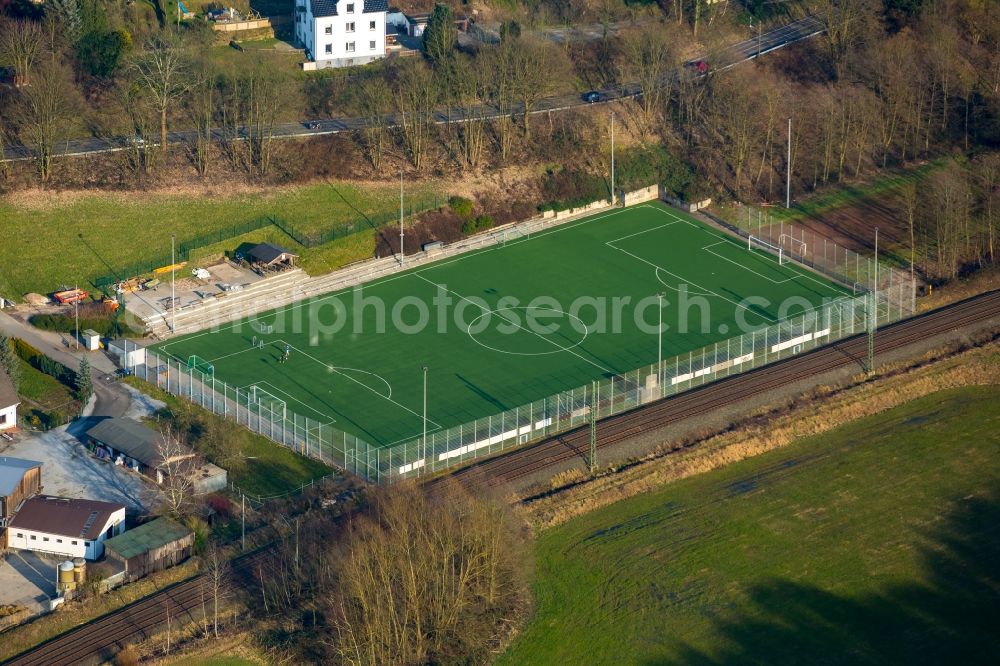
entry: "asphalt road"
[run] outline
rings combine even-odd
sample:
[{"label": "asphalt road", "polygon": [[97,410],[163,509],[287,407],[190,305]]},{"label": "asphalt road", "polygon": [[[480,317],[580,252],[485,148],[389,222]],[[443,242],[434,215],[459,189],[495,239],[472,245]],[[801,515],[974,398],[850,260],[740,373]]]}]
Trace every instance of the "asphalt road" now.
[{"label": "asphalt road", "polygon": [[[810,16],[761,34],[756,38],[734,44],[701,59],[706,63],[710,71],[721,71],[823,32],[825,28],[821,19]],[[274,136],[281,138],[318,136],[335,134],[363,129],[367,123],[366,118],[342,117],[280,124],[275,127]],[[117,136],[74,139],[59,143],[54,151],[56,156],[71,156],[120,151],[128,148],[128,137]],[[533,107],[531,114],[550,113],[587,105],[576,92],[543,98]],[[602,103],[641,95],[641,87],[635,82],[618,87],[601,90]],[[34,152],[32,146],[10,145],[3,152],[4,161],[32,159]],[[463,108],[441,109],[434,114],[434,121],[439,124],[461,121],[466,117]],[[168,144],[192,144],[196,138],[193,130],[168,132]],[[480,105],[473,117],[494,118],[502,114],[493,105]],[[212,137],[218,141],[227,137],[222,128],[214,128]],[[398,120],[393,113],[386,117],[390,126],[398,126]],[[523,106],[517,103],[512,110],[514,114],[523,113]],[[246,138],[246,128],[239,128],[239,138]]]}]

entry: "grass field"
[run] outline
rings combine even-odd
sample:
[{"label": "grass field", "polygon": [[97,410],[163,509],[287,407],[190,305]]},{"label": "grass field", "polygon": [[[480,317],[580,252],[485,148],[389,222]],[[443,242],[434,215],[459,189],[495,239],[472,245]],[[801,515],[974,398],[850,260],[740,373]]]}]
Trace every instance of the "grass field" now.
[{"label": "grass field", "polygon": [[[428,367],[428,432],[461,424],[654,362],[657,357],[658,292],[664,292],[663,357],[668,358],[738,334],[741,328],[760,327],[845,295],[839,287],[809,272],[764,253],[659,204],[646,204],[585,218],[529,237],[511,237],[507,243],[369,283],[361,290],[331,294],[265,314],[254,319],[169,341],[158,348],[186,362],[193,354],[213,365],[216,379],[254,390],[272,406],[284,402],[289,410],[359,436],[373,444],[385,445],[418,437],[422,431],[423,365]],[[291,355],[282,362],[286,345]]]},{"label": "grass field", "polygon": [[[294,224],[307,234],[398,209],[398,185],[368,185],[364,187],[335,183],[282,189],[274,193],[220,194],[216,196],[160,194],[139,195],[89,194],[26,200],[0,200],[0,219],[4,220],[5,241],[0,249],[0,295],[18,297],[27,292],[50,293],[63,284],[85,284],[93,278],[110,273],[106,263],[116,268],[170,254],[171,234],[176,234],[177,243],[217,229],[227,229],[260,216],[275,215]],[[314,253],[320,258],[313,265],[319,271],[338,257],[321,246],[301,253],[311,260]],[[434,184],[419,184],[408,189],[409,201],[423,200],[433,196]],[[238,246],[240,240],[260,240],[273,229],[262,229],[260,234],[219,246],[218,252]],[[267,237],[286,245],[295,245],[290,237]],[[80,233],[101,257],[80,242]]]},{"label": "grass field", "polygon": [[780,450],[672,484],[655,493],[623,501],[541,533],[536,546],[535,618],[498,663],[512,664],[905,663],[996,663],[1000,656],[1000,457],[1000,387],[974,387],[939,393]]}]

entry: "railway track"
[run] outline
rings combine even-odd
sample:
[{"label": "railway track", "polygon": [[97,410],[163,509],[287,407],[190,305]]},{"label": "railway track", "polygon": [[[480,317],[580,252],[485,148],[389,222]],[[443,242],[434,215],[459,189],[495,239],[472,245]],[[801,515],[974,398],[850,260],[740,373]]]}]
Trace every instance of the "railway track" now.
[{"label": "railway track", "polygon": [[[65,666],[81,664],[98,664],[110,659],[126,645],[148,639],[161,627],[166,625],[168,614],[175,626],[185,625],[198,619],[203,600],[210,605],[211,592],[204,574],[176,583],[120,609],[74,628],[4,662],[4,666]],[[269,549],[265,548],[232,560],[232,568],[235,575],[253,575],[256,566],[266,558]]]},{"label": "railway track", "polygon": [[[801,379],[846,366],[860,364],[867,354],[867,337],[862,334],[819,349],[685,392],[600,421],[597,425],[597,449],[606,448],[659,427],[700,415]],[[517,481],[546,468],[575,459],[585,462],[590,446],[589,426],[581,427],[544,440],[532,446],[511,451],[455,470],[449,476],[469,483],[497,486]],[[995,316],[1000,316],[1000,291],[992,291],[885,327],[876,334],[876,353],[884,353],[904,347],[912,343]],[[428,482],[433,485],[445,477],[438,477]]]}]

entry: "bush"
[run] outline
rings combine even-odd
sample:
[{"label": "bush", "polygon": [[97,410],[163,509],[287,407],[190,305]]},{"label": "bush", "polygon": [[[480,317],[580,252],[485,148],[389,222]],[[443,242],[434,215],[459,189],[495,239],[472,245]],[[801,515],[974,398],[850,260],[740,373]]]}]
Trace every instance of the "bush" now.
[{"label": "bush", "polygon": [[131,34],[126,31],[95,31],[88,33],[81,38],[77,46],[77,55],[81,64],[91,75],[105,77],[113,76],[117,70],[123,58],[131,48],[132,44]]},{"label": "bush", "polygon": [[666,192],[678,199],[685,200],[696,177],[690,167],[675,157],[663,145],[648,145],[625,151],[618,161],[616,172],[616,187],[626,191],[630,191],[656,183],[661,184]]},{"label": "bush", "polygon": [[456,215],[464,221],[471,221],[473,218],[473,202],[469,199],[458,196],[452,196],[448,201],[449,205]]},{"label": "bush", "polygon": [[465,235],[471,235],[480,231],[491,228],[495,225],[493,219],[490,215],[483,214],[473,219],[468,219],[463,223],[462,230]]},{"label": "bush", "polygon": [[37,370],[54,378],[71,389],[76,389],[76,373],[60,363],[46,356],[32,346],[20,339],[13,339],[14,351],[25,361]]},{"label": "bush", "polygon": [[[119,317],[109,314],[93,316],[81,316],[79,322],[80,330],[92,329],[103,337],[113,338],[120,337],[141,337],[144,333],[129,325]],[[29,318],[29,323],[37,328],[44,330],[67,333],[72,333],[76,331],[76,320],[74,316],[62,314],[38,314]]]},{"label": "bush", "polygon": [[605,199],[609,197],[607,185],[603,177],[594,175],[581,170],[564,168],[559,170],[549,169],[542,185],[542,192],[545,202],[537,207],[540,211],[551,210],[564,210],[588,204],[594,201]]}]

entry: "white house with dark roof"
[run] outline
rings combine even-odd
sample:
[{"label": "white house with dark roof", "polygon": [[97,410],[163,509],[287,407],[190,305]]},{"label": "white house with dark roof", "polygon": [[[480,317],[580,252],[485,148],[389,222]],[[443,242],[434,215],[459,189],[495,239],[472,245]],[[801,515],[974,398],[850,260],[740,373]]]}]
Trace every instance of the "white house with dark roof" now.
[{"label": "white house with dark roof", "polygon": [[306,50],[307,58],[315,63],[316,68],[355,66],[368,63],[386,56],[386,15],[388,8],[388,0],[295,0],[294,23],[296,41]]},{"label": "white house with dark roof", "polygon": [[26,500],[7,527],[7,547],[52,554],[68,558],[82,557],[92,561],[103,556],[105,540],[122,533],[125,529],[125,506],[120,504],[80,499],[41,495]]}]

